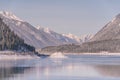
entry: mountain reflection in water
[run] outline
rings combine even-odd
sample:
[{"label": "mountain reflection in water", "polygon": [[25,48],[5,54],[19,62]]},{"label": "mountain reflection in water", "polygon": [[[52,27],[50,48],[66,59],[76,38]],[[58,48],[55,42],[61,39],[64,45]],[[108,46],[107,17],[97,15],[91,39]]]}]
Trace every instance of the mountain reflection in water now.
[{"label": "mountain reflection in water", "polygon": [[120,65],[98,65],[94,67],[100,74],[104,76],[115,77],[120,77]]},{"label": "mountain reflection in water", "polygon": [[70,57],[66,59],[55,59],[47,58],[41,59],[25,60],[7,61],[0,61],[0,80],[68,80],[66,79],[71,80],[120,80],[120,68],[119,61],[120,59],[115,57],[107,57],[89,56],[79,56],[75,57]]},{"label": "mountain reflection in water", "polygon": [[14,75],[19,74],[23,73],[21,74],[23,74],[25,69],[29,69],[31,67],[13,67],[9,68],[0,68],[0,79],[2,79],[10,77],[14,77]]}]

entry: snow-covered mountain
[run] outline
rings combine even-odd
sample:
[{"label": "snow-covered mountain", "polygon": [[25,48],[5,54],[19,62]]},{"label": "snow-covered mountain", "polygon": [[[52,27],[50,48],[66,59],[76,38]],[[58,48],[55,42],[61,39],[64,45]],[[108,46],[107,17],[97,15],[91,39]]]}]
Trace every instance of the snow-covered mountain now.
[{"label": "snow-covered mountain", "polygon": [[57,33],[47,28],[37,27],[37,28],[33,26],[29,23],[23,20],[22,20],[14,15],[13,13],[4,11],[1,11],[0,14],[0,18],[2,18],[4,23],[9,26],[11,30],[15,32],[15,34],[17,34],[20,38],[24,39],[25,43],[30,44],[32,46],[33,46],[38,49],[38,48],[42,48],[48,46],[53,46],[67,44],[76,43],[74,44],[78,43],[76,44],[83,42],[83,41],[76,36],[73,36],[72,34],[68,36],[69,35],[65,35]]},{"label": "snow-covered mountain", "polygon": [[37,29],[44,32],[45,33],[50,36],[62,42],[63,43],[69,43],[67,44],[72,43],[78,43],[76,44],[81,43],[79,44],[90,41],[90,39],[94,36],[92,34],[84,35],[83,35],[79,37],[70,33],[68,34],[61,34],[57,33],[54,31],[48,28],[44,28],[39,26],[37,26]]},{"label": "snow-covered mountain", "polygon": [[89,42],[91,38],[92,40],[93,36],[94,35],[90,34],[82,35],[79,37],[70,33],[68,34],[63,34],[63,36],[65,36],[75,40],[80,43]]},{"label": "snow-covered mountain", "polygon": [[52,39],[50,40],[56,41],[60,43],[60,45],[65,44],[78,43],[80,42],[75,39],[73,39],[69,37],[65,36],[62,34],[60,34],[48,28],[44,28],[44,27],[37,26],[37,28],[40,32],[44,33],[44,35],[49,37],[50,38]]},{"label": "snow-covered mountain", "polygon": [[119,14],[112,19],[114,20],[112,20],[107,24],[94,36],[91,41],[95,41],[108,40],[120,39],[120,14]]},{"label": "snow-covered mountain", "polygon": [[120,53],[120,14],[118,14],[115,18],[105,25],[101,30],[97,32],[89,42],[82,43],[81,45],[65,45],[53,47],[47,47],[42,49],[41,51],[42,53],[53,52],[51,53],[57,52],[61,50],[61,52],[70,53],[98,53],[98,54],[102,52],[103,54],[105,53],[106,55],[106,51],[108,53]]}]

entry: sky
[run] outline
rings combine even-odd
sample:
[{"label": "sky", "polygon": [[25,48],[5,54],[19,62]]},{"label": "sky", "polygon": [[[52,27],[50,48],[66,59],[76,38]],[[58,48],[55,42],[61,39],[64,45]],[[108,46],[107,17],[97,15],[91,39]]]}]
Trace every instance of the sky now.
[{"label": "sky", "polygon": [[24,20],[35,26],[35,27],[39,25],[42,27],[46,27],[50,28],[50,29],[60,33],[71,33],[78,36],[86,34],[94,34],[98,31],[114,17],[118,14],[120,13],[120,0],[0,0],[0,10],[2,11],[6,11],[14,13],[17,16],[23,20]]}]

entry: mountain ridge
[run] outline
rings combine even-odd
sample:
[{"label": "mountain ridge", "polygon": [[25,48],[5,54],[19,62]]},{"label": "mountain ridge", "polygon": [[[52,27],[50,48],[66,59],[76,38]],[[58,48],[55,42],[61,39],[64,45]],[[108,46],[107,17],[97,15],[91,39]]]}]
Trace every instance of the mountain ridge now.
[{"label": "mountain ridge", "polygon": [[15,32],[15,34],[17,34],[20,38],[24,39],[25,43],[30,44],[30,45],[36,47],[34,48],[38,49],[49,46],[56,46],[66,44],[73,44],[71,43],[79,44],[78,40],[74,39],[76,38],[71,38],[58,33],[48,29],[49,28],[42,28],[40,29],[36,28],[29,23],[25,21],[24,21],[17,17],[12,13],[10,12],[11,13],[4,11],[2,12],[0,12],[0,18],[2,18],[3,22],[10,27],[11,30]]},{"label": "mountain ridge", "polygon": [[97,32],[89,42],[86,42],[79,45],[68,45],[54,46],[43,48],[41,50],[42,53],[60,52],[69,53],[99,53],[103,52],[114,53],[120,53],[120,14],[118,14],[115,18],[105,25],[102,29]]}]

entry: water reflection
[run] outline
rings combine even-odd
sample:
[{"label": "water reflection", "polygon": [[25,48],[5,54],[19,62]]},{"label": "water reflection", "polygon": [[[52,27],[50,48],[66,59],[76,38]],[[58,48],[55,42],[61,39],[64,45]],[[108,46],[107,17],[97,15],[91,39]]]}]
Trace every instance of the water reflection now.
[{"label": "water reflection", "polygon": [[0,68],[0,80],[5,78],[14,77],[14,75],[19,74],[23,74],[25,69],[29,69],[31,67],[8,67],[10,68],[6,67],[8,68]]},{"label": "water reflection", "polygon": [[120,65],[99,65],[95,66],[95,68],[100,74],[104,76],[115,77],[120,77]]},{"label": "water reflection", "polygon": [[[70,80],[68,79],[73,80],[120,80],[120,65],[112,65],[111,60],[112,59],[107,59],[102,57],[102,59],[100,58],[94,58],[93,60],[93,57],[84,58],[79,57],[79,58],[75,59],[77,58],[71,59],[73,58],[63,59],[52,59],[48,58],[44,59],[27,60],[11,61],[1,61],[0,64],[0,80]],[[101,62],[105,61],[107,60],[107,64],[102,64]],[[118,58],[116,61],[116,59],[112,61],[114,64],[117,60],[118,63]],[[94,63],[90,62],[93,61],[94,61]],[[110,65],[109,63],[110,61]]]}]

